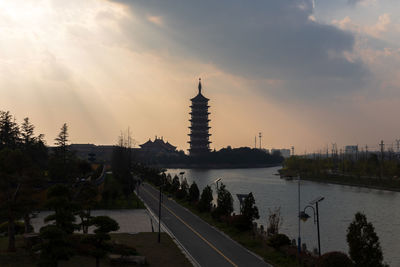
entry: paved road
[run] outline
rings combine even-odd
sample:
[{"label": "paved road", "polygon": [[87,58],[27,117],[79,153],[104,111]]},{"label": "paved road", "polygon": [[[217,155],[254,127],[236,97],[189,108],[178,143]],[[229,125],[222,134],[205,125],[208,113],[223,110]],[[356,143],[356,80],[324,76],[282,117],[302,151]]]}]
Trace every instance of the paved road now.
[{"label": "paved road", "polygon": [[[216,266],[220,267],[227,266],[271,266],[258,257],[254,255],[240,245],[224,235],[196,216],[189,211],[173,201],[164,196],[161,211],[162,213],[161,220],[190,254],[200,266]],[[140,196],[153,212],[158,215],[159,195],[159,191],[146,184],[142,184],[139,190]]]}]

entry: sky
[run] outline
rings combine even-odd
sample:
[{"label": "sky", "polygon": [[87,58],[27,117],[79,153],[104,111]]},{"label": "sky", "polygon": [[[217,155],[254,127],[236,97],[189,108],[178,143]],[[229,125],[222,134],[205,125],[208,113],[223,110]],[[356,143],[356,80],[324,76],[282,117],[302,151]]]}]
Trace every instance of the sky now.
[{"label": "sky", "polygon": [[254,146],[254,137],[262,132],[262,147],[267,148],[295,148],[296,154],[318,152],[337,142],[339,147],[356,144],[377,149],[381,139],[390,148],[400,136],[400,125],[397,121],[400,104],[400,36],[400,1],[396,0],[221,0],[217,1],[159,0],[0,0],[0,110],[9,110],[19,121],[28,116],[35,125],[37,133],[43,133],[50,146],[64,122],[68,124],[71,143],[115,144],[120,133],[129,129],[138,145],[158,135],[186,152],[188,145],[190,99],[196,95],[198,79],[202,79],[204,95],[210,99],[211,148]]}]

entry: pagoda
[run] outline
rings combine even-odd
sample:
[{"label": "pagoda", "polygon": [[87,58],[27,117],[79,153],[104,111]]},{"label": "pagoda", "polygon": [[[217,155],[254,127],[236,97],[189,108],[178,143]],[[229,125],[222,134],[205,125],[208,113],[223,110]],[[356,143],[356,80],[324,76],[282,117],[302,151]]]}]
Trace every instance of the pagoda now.
[{"label": "pagoda", "polygon": [[190,114],[192,119],[188,120],[192,123],[189,128],[190,130],[190,140],[188,143],[191,145],[189,150],[190,156],[197,156],[206,154],[210,151],[209,144],[211,143],[208,138],[212,135],[209,132],[209,124],[210,118],[209,120],[208,103],[209,99],[203,96],[201,90],[202,90],[201,79],[200,77],[198,87],[198,95],[191,99],[192,104],[190,105],[191,110]]}]

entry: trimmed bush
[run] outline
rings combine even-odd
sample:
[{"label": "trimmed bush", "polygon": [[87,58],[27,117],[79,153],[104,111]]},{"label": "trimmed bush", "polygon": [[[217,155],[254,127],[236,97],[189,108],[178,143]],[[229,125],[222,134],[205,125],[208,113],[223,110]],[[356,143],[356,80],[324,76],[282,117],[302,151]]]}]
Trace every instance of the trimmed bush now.
[{"label": "trimmed bush", "polygon": [[[15,234],[24,234],[25,230],[25,225],[23,221],[15,221]],[[8,221],[7,221],[0,224],[0,234],[3,234],[8,235]],[[33,230],[33,228],[34,227],[30,226],[31,230]]]},{"label": "trimmed bush", "polygon": [[329,252],[324,254],[319,258],[317,262],[316,267],[351,267],[355,266],[348,256],[345,253],[341,252],[333,251],[335,252]]},{"label": "trimmed bush", "polygon": [[283,246],[290,245],[291,243],[289,238],[284,234],[277,234],[268,239],[268,244],[273,247],[273,248],[278,249]]}]

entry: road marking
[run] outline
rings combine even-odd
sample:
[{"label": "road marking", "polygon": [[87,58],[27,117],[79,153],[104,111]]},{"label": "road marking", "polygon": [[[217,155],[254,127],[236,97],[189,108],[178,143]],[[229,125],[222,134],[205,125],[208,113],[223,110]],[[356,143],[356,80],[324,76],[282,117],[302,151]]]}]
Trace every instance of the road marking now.
[{"label": "road marking", "polygon": [[[193,232],[199,237],[213,249],[231,264],[236,267],[239,267],[235,263],[226,256],[217,248],[206,239],[199,233],[194,229],[180,217],[176,214],[169,208],[163,204],[161,205],[166,209],[179,220]],[[146,189],[142,187],[143,190],[148,193],[151,197],[157,201],[159,201],[160,200],[155,197],[154,197],[152,193],[151,193]]]}]

